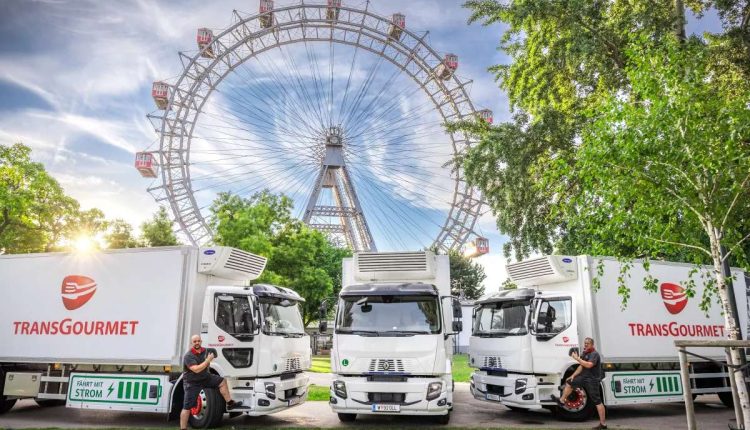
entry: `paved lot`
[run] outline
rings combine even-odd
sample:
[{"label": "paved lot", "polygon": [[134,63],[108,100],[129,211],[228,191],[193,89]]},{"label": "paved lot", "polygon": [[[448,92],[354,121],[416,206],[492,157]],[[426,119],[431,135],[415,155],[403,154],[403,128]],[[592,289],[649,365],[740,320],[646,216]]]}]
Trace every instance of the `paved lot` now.
[{"label": "paved lot", "polygon": [[[176,422],[166,422],[163,416],[143,413],[111,412],[67,409],[63,407],[39,408],[31,399],[17,403],[14,409],[0,417],[0,428],[41,428],[58,427],[62,428],[131,427],[177,427]],[[341,424],[326,402],[308,402],[283,413],[262,417],[240,417],[225,420],[225,426],[248,428],[289,427],[355,427],[372,426],[419,427],[434,426],[428,419],[415,417],[365,416],[360,415],[355,423]],[[467,383],[456,384],[455,406],[450,426],[475,427],[502,427],[589,428],[595,425],[595,421],[576,424],[558,422],[547,412],[514,412],[502,407],[475,401],[469,393]],[[609,408],[609,428],[664,429],[687,429],[683,403],[631,406],[621,406]],[[703,396],[698,398],[696,406],[698,427],[705,430],[725,430],[733,415],[733,411],[722,406],[716,396]],[[311,374],[312,382],[319,385],[327,384],[331,376]]]}]

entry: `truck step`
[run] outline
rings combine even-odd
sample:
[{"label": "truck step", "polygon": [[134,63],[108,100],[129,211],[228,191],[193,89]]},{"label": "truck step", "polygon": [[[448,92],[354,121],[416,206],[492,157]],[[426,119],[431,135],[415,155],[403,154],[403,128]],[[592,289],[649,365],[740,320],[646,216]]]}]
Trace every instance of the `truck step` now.
[{"label": "truck step", "polygon": [[66,400],[67,396],[66,394],[43,393],[38,393],[37,398],[42,399],[43,399]]},{"label": "truck step", "polygon": [[68,383],[69,379],[69,377],[65,376],[51,376],[43,375],[41,376],[41,380],[42,382],[63,383]]}]

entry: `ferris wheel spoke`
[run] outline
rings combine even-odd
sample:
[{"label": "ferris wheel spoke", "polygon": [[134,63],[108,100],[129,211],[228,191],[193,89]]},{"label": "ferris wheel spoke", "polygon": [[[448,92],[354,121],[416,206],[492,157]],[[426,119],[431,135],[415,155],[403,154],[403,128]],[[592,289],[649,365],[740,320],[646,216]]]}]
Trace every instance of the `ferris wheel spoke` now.
[{"label": "ferris wheel spoke", "polygon": [[[432,202],[441,194],[448,194],[453,190],[445,188],[439,186],[432,181],[430,177],[425,177],[425,180],[415,180],[414,176],[410,174],[411,172],[392,167],[387,169],[377,166],[368,165],[367,169],[361,169],[361,175],[366,176],[372,181],[382,182],[384,178],[396,179],[414,187],[414,191],[410,191],[410,193],[421,198],[421,202],[428,205]],[[429,194],[425,192],[430,190],[434,193]]]},{"label": "ferris wheel spoke", "polygon": [[[257,178],[262,176],[261,184],[256,188],[262,188],[263,184],[267,183],[272,179],[281,175],[288,174],[287,170],[297,168],[301,168],[305,164],[302,162],[290,165],[279,165],[279,163],[266,165],[259,169],[254,169],[250,171],[235,172],[235,173],[228,175],[223,175],[223,180],[219,182],[204,186],[199,190],[202,191],[219,187],[224,187],[241,182],[247,182],[247,176],[252,175]],[[241,189],[254,186],[252,183],[246,187],[240,188]]]},{"label": "ferris wheel spoke", "polygon": [[371,97],[367,104],[355,114],[351,118],[348,122],[354,124],[359,124],[366,118],[371,118],[375,112],[375,110],[383,99],[384,96],[397,99],[399,97],[393,97],[393,93],[389,90],[397,80],[397,77],[401,71],[398,67],[394,67],[394,72],[386,79],[384,81],[380,88],[374,92],[374,97]]},{"label": "ferris wheel spoke", "polygon": [[383,57],[379,56],[368,72],[366,79],[362,82],[355,94],[353,101],[350,106],[343,111],[341,123],[343,127],[348,129],[349,127],[351,117],[357,110],[361,104],[376,75],[384,61]]}]

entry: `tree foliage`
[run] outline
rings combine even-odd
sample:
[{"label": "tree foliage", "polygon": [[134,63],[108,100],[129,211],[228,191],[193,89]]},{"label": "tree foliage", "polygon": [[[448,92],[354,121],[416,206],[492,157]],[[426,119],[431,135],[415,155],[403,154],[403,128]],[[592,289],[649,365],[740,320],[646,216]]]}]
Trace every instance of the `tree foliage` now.
[{"label": "tree foliage", "polygon": [[258,282],[266,282],[292,288],[306,300],[302,308],[305,326],[316,318],[319,306],[324,299],[337,293],[341,287],[341,263],[343,258],[351,255],[350,250],[333,247],[323,234],[306,226],[291,216],[292,202],[288,197],[263,191],[248,198],[244,198],[223,192],[212,204],[210,224],[216,233],[215,242],[221,245],[236,247],[268,258],[266,269]]},{"label": "tree foliage", "polygon": [[115,249],[134,248],[143,246],[133,234],[133,229],[131,225],[122,219],[116,219],[107,223],[107,229],[104,235],[104,239],[109,249]]},{"label": "tree foliage", "polygon": [[144,245],[149,247],[168,246],[174,246],[179,244],[179,243],[172,228],[174,223],[169,219],[169,215],[164,207],[160,207],[158,211],[152,216],[151,220],[142,223],[141,228],[141,241]]},{"label": "tree foliage", "polygon": [[82,234],[95,234],[103,229],[103,213],[97,209],[82,211],[78,202],[65,194],[64,190],[54,178],[48,174],[42,164],[31,160],[31,148],[20,143],[9,146],[0,145],[0,252],[7,253],[45,252],[63,249],[65,243]]},{"label": "tree foliage", "polygon": [[465,257],[456,251],[449,251],[448,255],[450,264],[451,290],[451,294],[458,297],[473,300],[480,298],[484,293],[483,281],[487,278],[483,267],[469,258]]}]

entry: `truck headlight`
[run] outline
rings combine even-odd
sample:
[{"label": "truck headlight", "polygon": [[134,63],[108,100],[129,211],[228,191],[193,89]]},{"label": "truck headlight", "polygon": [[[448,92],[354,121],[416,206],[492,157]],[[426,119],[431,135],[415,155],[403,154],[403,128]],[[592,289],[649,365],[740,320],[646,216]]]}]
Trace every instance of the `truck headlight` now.
[{"label": "truck headlight", "polygon": [[265,382],[264,384],[265,392],[266,396],[271,399],[275,399],[276,398],[275,387],[275,383],[271,382]]},{"label": "truck headlight", "polygon": [[427,389],[426,399],[429,401],[429,400],[433,400],[439,397],[441,393],[442,389],[442,382],[430,382]]},{"label": "truck headlight", "polygon": [[335,395],[343,399],[347,399],[347,393],[345,383],[346,382],[337,380],[333,382],[333,388]]},{"label": "truck headlight", "polygon": [[523,393],[526,389],[527,383],[527,379],[525,378],[520,378],[515,380],[515,394],[519,394]]},{"label": "truck headlight", "polygon": [[222,351],[223,356],[233,367],[238,368],[246,368],[252,366],[253,356],[253,350],[250,348],[224,348]]}]

